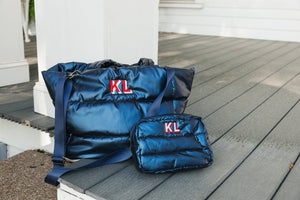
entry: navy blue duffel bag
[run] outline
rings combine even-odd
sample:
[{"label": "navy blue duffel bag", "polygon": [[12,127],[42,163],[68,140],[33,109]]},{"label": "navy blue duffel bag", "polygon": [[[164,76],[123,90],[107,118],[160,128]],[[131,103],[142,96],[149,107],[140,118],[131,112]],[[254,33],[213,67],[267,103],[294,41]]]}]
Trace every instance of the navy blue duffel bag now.
[{"label": "navy blue duffel bag", "polygon": [[[129,142],[129,132],[133,125],[141,119],[145,117],[152,103],[165,88],[167,77],[167,71],[168,67],[160,67],[154,64],[152,60],[146,59],[141,59],[137,64],[129,65],[117,63],[111,60],[106,60],[88,64],[75,62],[58,64],[42,73],[50,95],[55,105],[55,142],[54,155],[52,159],[54,163],[54,169],[46,178],[46,182],[54,184],[58,184],[56,181],[59,176],[71,169],[63,169],[63,164],[66,157],[71,159],[92,158],[100,158],[99,162],[84,167],[91,167],[117,162],[125,159],[125,157],[130,157]],[[190,93],[194,74],[194,69],[175,69],[175,74],[167,88],[158,114],[183,113]],[[106,159],[101,161],[101,158]],[[113,158],[111,161],[109,157]]]}]

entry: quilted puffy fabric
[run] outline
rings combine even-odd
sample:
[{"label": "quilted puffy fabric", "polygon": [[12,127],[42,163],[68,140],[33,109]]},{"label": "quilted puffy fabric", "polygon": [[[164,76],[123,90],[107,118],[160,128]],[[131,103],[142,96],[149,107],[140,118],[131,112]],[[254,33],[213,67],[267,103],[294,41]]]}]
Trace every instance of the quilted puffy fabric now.
[{"label": "quilted puffy fabric", "polygon": [[163,115],[141,119],[131,130],[131,148],[133,156],[132,156],[137,169],[145,173],[157,173],[172,172],[182,170],[207,167],[211,165],[213,161],[213,154],[209,142],[206,129],[200,117],[184,114],[182,115],[174,114],[172,115]]},{"label": "quilted puffy fabric", "polygon": [[[67,109],[67,141],[66,157],[73,159],[84,158],[97,158],[103,155],[122,148],[129,147],[129,133],[132,126],[141,119],[145,117],[149,108],[155,99],[165,87],[167,67],[163,68],[153,64],[152,60],[142,59],[136,64],[128,65],[117,63],[111,60],[106,60],[93,63],[79,63],[75,62],[67,63],[60,63],[42,73],[50,95],[53,101],[55,100],[55,88],[59,77],[68,76],[74,72],[74,76],[71,78],[73,86]],[[183,113],[191,89],[194,73],[194,69],[175,69],[175,75],[166,91],[160,110],[160,114],[175,113]],[[119,84],[115,87],[111,87],[112,81],[119,80]],[[131,93],[125,93],[126,90],[131,90]]]}]

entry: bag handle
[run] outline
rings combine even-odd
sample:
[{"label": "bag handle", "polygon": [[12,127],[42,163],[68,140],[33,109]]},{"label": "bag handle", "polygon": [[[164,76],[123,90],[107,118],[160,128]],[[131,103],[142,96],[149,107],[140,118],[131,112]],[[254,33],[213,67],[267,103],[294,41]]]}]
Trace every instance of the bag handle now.
[{"label": "bag handle", "polygon": [[168,68],[167,71],[167,79],[165,87],[161,93],[159,95],[154,101],[150,108],[149,109],[147,115],[147,117],[152,117],[158,115],[159,113],[160,108],[163,97],[171,81],[175,74],[175,70],[171,68]]},{"label": "bag handle", "polygon": [[140,60],[136,63],[131,65],[127,65],[116,62],[110,59],[100,61],[96,62],[90,64],[89,68],[108,68],[113,66],[116,67],[127,67],[136,65],[141,66],[141,65],[146,66],[152,66],[154,65],[154,61],[152,59],[146,58],[140,58]]}]

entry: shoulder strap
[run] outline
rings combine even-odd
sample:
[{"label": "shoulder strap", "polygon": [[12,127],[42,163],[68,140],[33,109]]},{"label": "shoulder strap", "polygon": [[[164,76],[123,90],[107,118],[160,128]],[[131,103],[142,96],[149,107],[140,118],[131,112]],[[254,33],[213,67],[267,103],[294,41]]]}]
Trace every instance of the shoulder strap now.
[{"label": "shoulder strap", "polygon": [[171,81],[175,74],[175,70],[171,68],[168,68],[167,71],[167,79],[165,87],[161,93],[159,95],[154,101],[150,108],[149,109],[147,115],[147,117],[152,117],[158,115],[159,113],[160,108],[163,97]]}]

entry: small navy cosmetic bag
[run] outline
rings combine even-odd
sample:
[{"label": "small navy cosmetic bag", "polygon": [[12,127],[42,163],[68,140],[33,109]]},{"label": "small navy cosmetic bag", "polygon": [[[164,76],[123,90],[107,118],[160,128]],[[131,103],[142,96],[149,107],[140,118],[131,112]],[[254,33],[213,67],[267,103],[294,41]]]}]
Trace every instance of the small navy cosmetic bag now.
[{"label": "small navy cosmetic bag", "polygon": [[[210,166],[213,162],[213,155],[208,138],[207,131],[201,118],[199,117],[186,114],[172,114],[158,115],[162,98],[164,94],[164,90],[157,98],[149,109],[147,116],[135,124],[131,130],[131,146],[132,156],[137,169],[145,173],[157,173],[172,172],[182,170],[200,168]],[[166,87],[167,87],[175,72],[171,69],[167,73],[168,78]]]}]

